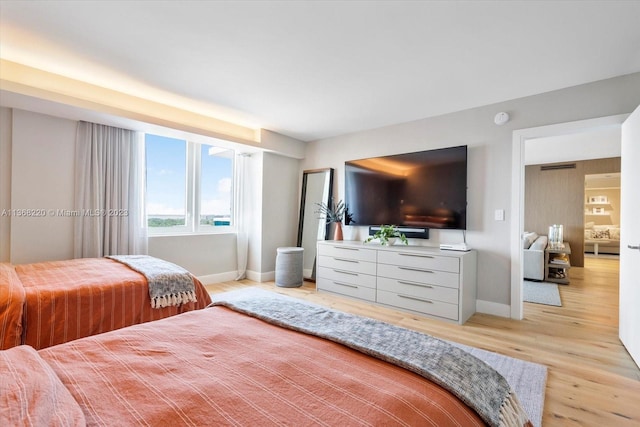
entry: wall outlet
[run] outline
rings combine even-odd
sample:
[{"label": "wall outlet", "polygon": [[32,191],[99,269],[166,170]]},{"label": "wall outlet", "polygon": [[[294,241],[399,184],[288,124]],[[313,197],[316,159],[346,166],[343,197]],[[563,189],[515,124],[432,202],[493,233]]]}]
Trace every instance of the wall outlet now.
[{"label": "wall outlet", "polygon": [[505,219],[505,210],[503,209],[496,209],[494,213],[494,219],[497,221],[504,221]]}]

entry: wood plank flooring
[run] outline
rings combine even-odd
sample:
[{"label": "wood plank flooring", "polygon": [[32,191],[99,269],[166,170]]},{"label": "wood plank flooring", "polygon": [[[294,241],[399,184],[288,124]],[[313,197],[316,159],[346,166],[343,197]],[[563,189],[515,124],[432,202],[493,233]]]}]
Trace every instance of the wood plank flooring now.
[{"label": "wood plank flooring", "polygon": [[618,277],[619,263],[617,259],[585,258],[585,268],[572,268],[570,272],[571,284],[560,288],[562,307],[525,303],[524,320],[519,321],[483,314],[475,314],[468,322],[461,326],[332,295],[316,292],[315,283],[307,282],[300,288],[278,288],[273,282],[259,283],[246,280],[239,282],[227,282],[206,286],[212,294],[249,286],[254,286],[311,301],[344,311],[375,318],[443,338],[510,356],[546,365],[549,369],[543,419],[543,426],[640,426],[640,371],[618,339]]}]

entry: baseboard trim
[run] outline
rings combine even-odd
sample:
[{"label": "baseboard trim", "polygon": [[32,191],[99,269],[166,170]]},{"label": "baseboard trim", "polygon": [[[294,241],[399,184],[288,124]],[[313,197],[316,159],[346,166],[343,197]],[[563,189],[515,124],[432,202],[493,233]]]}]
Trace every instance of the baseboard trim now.
[{"label": "baseboard trim", "polygon": [[504,317],[509,318],[511,317],[511,306],[507,304],[496,303],[491,301],[476,300],[476,312]]},{"label": "baseboard trim", "polygon": [[231,272],[220,273],[201,276],[196,277],[205,285],[210,285],[212,284],[235,280],[238,274],[236,271],[229,271]]},{"label": "baseboard trim", "polygon": [[[209,285],[229,281],[234,281],[238,276],[238,272],[235,271],[206,275],[196,277],[205,285]],[[275,271],[263,273],[247,270],[246,273],[246,278],[253,281],[260,282],[267,282],[275,280]]]},{"label": "baseboard trim", "polygon": [[275,279],[275,271],[262,273],[253,271],[247,271],[247,279],[252,280],[258,282],[263,282],[274,281]]}]

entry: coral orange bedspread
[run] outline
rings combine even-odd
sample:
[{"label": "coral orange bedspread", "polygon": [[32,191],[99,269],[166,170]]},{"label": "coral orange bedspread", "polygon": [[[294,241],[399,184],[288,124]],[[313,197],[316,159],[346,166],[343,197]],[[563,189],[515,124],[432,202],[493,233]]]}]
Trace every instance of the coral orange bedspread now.
[{"label": "coral orange bedspread", "polygon": [[[4,349],[15,345],[15,333],[22,334],[22,343],[39,349],[135,324],[160,319],[207,306],[212,300],[202,284],[194,276],[197,303],[190,303],[158,309],[151,307],[147,280],[143,275],[116,261],[105,258],[84,258],[10,266],[4,263],[0,272],[11,285],[7,291],[14,302],[10,309],[3,295],[0,305],[0,339],[4,331],[5,338],[0,342]],[[15,310],[19,308],[15,301],[19,299],[22,291],[24,300],[21,309],[21,324],[11,324],[9,320],[16,319]],[[3,316],[7,321],[3,329]]]},{"label": "coral orange bedspread", "polygon": [[88,425],[176,425],[245,425],[250,426],[301,425],[397,425],[470,426],[483,425],[477,414],[444,389],[409,371],[330,341],[275,326],[223,307],[212,307],[153,322],[142,324],[71,342],[38,352],[79,404]]}]

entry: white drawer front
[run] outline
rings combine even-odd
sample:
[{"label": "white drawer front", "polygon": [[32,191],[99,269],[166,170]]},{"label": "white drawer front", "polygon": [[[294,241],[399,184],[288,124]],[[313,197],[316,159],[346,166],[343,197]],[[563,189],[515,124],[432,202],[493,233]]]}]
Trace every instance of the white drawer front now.
[{"label": "white drawer front", "polygon": [[393,292],[405,295],[418,297],[423,299],[434,300],[458,305],[458,289],[432,285],[379,277],[377,283],[377,289],[385,291]]},{"label": "white drawer front", "polygon": [[374,275],[376,274],[376,266],[375,262],[369,262],[352,259],[344,257],[332,256],[319,256],[317,265],[320,267],[324,267],[358,273]]},{"label": "white drawer front", "polygon": [[334,268],[318,267],[317,277],[363,286],[372,288],[376,288],[376,276],[354,272]]},{"label": "white drawer front", "polygon": [[343,246],[338,244],[320,244],[318,247],[318,255],[322,255],[341,258],[372,262],[376,263],[376,251],[372,249],[368,249],[356,247]]},{"label": "white drawer front", "polygon": [[422,313],[441,317],[453,320],[458,320],[458,305],[432,300],[387,291],[377,290],[377,302]]},{"label": "white drawer front", "polygon": [[375,288],[367,287],[329,279],[321,277],[318,277],[316,283],[317,289],[321,291],[327,291],[340,294],[373,302],[375,302],[376,294]]},{"label": "white drawer front", "polygon": [[378,262],[380,263],[411,267],[421,268],[448,272],[459,273],[459,259],[454,257],[448,257],[419,252],[401,251],[397,252],[393,251],[379,251],[378,256]]},{"label": "white drawer front", "polygon": [[459,289],[459,275],[455,273],[445,272],[430,269],[422,267],[412,267],[398,266],[383,264],[378,264],[378,277],[383,277],[420,283],[442,286]]}]

